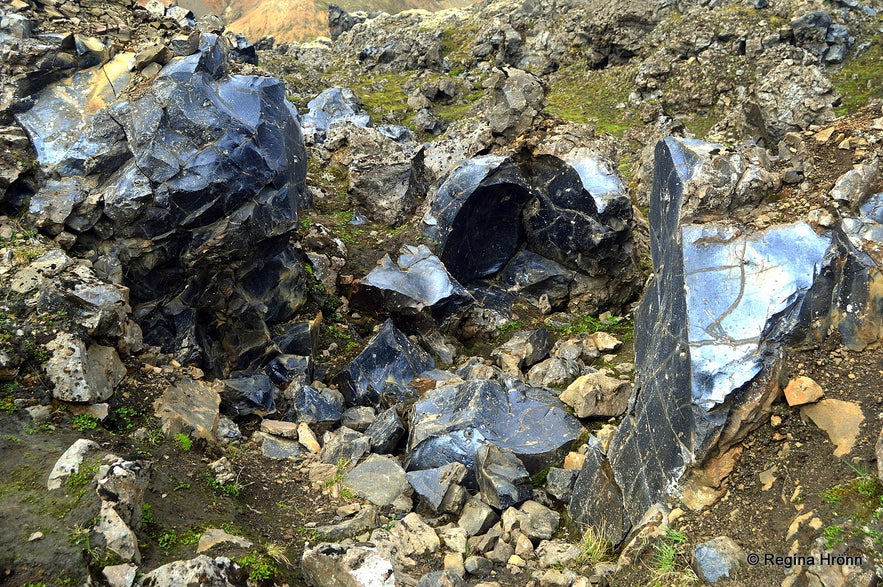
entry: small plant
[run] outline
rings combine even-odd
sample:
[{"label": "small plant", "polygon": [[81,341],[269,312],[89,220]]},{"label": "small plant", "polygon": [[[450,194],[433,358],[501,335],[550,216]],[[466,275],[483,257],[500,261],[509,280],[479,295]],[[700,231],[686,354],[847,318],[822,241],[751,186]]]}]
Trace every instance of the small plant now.
[{"label": "small plant", "polygon": [[654,553],[650,561],[651,569],[657,580],[657,585],[673,586],[692,585],[697,583],[698,579],[691,567],[683,550],[687,540],[684,534],[672,528],[668,528],[660,539],[654,546]]},{"label": "small plant", "polygon": [[840,525],[833,525],[825,527],[822,534],[825,544],[825,548],[829,550],[841,543],[845,541],[845,531]]},{"label": "small plant", "polygon": [[156,521],[154,513],[152,507],[149,503],[143,502],[141,510],[141,522],[143,526],[155,525]]},{"label": "small plant", "polygon": [[114,410],[114,415],[120,429],[131,430],[134,426],[133,420],[138,414],[137,410],[127,407],[119,407]]},{"label": "small plant", "polygon": [[192,441],[190,437],[186,434],[182,433],[176,433],[173,438],[178,447],[182,450],[186,452],[191,450],[192,446]]},{"label": "small plant", "polygon": [[67,489],[74,491],[85,487],[94,477],[98,470],[98,465],[90,465],[92,466],[81,467],[79,471],[72,473],[67,477],[66,484]]},{"label": "small plant", "polygon": [[99,423],[98,419],[89,414],[80,414],[73,417],[72,424],[73,428],[80,431],[92,430],[97,428]]},{"label": "small plant", "polygon": [[173,531],[167,531],[162,534],[157,538],[157,542],[160,548],[166,551],[170,550],[173,547],[178,543],[179,539],[178,535]]},{"label": "small plant", "polygon": [[580,564],[588,566],[593,566],[609,558],[612,551],[612,544],[605,537],[605,531],[603,526],[597,530],[593,527],[589,527],[583,535],[580,544],[581,552],[577,560]]},{"label": "small plant", "polygon": [[498,327],[499,334],[502,336],[522,329],[525,323],[521,320],[512,320]]},{"label": "small plant", "polygon": [[249,583],[257,584],[274,578],[278,573],[278,569],[272,560],[259,552],[253,551],[253,552],[240,558],[237,562],[249,572]]},{"label": "small plant", "polygon": [[203,478],[211,488],[229,497],[237,497],[241,495],[242,490],[245,486],[237,481],[230,483],[220,483],[208,470],[203,474]]}]

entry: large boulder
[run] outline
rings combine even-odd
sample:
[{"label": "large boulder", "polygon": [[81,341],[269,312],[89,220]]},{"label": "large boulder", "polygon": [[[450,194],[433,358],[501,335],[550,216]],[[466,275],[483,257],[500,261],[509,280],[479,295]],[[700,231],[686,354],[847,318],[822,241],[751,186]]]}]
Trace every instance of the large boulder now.
[{"label": "large boulder", "polygon": [[218,373],[248,367],[262,356],[270,339],[267,324],[288,319],[305,300],[306,277],[288,239],[297,227],[297,207],[304,201],[306,158],[295,108],[285,99],[284,83],[270,78],[227,75],[227,41],[212,35],[203,35],[198,54],[172,59],[143,96],[128,102],[113,98],[127,83],[133,59],[122,54],[104,69],[83,71],[69,85],[48,87],[36,97],[34,108],[17,116],[36,146],[40,165],[61,178],[38,194],[34,206],[52,211],[49,233],[62,229],[76,236],[73,252],[91,259],[103,256],[122,265],[135,311],[148,336],[147,342],[176,353],[182,362],[198,361]]},{"label": "large boulder", "polygon": [[408,471],[436,468],[454,462],[460,462],[468,468],[467,484],[475,487],[475,456],[481,446],[489,443],[514,454],[532,475],[561,460],[582,431],[580,423],[565,411],[563,404],[548,391],[530,387],[513,379],[506,388],[495,381],[476,379],[453,385],[445,385],[428,392],[425,397],[414,405],[408,444]]},{"label": "large boulder", "polygon": [[[682,210],[687,194],[698,188],[694,182],[703,162],[695,149],[685,149],[680,141],[669,138],[657,144],[650,217],[652,254],[656,274],[636,314],[635,348],[637,364],[635,389],[627,414],[612,441],[605,462],[584,472],[613,485],[604,500],[571,501],[571,514],[595,526],[605,520],[611,511],[624,511],[631,524],[637,522],[652,503],[663,501],[687,468],[704,460],[719,440],[731,417],[743,428],[753,422],[742,420],[742,405],[749,402],[752,394],[740,393],[761,371],[772,366],[781,347],[818,316],[819,299],[827,292],[826,279],[821,279],[832,240],[802,223],[775,226],[754,234],[742,234],[732,226],[717,224],[692,225],[682,224]],[[581,491],[579,479],[573,495]],[[661,417],[668,425],[658,425]]]},{"label": "large boulder", "polygon": [[[584,157],[573,159],[572,165],[553,155],[538,155],[521,160],[500,156],[482,156],[462,162],[440,185],[424,218],[424,233],[438,243],[439,257],[455,278],[465,284],[496,274],[525,249],[554,262],[527,259],[505,272],[507,283],[522,288],[543,284],[533,290],[539,296],[548,288],[558,306],[577,291],[586,305],[581,311],[596,312],[608,308],[621,308],[636,295],[641,281],[635,265],[631,239],[632,219],[631,205],[620,181],[599,159]],[[566,269],[574,272],[573,286],[562,284],[569,276]]]}]

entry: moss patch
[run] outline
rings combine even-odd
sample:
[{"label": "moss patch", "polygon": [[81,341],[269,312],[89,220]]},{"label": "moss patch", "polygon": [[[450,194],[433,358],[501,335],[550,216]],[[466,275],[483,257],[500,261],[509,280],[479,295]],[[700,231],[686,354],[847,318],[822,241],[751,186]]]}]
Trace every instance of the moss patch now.
[{"label": "moss patch", "polygon": [[599,133],[607,133],[620,137],[631,124],[632,113],[627,106],[624,108],[618,105],[627,104],[637,66],[631,64],[611,67],[601,70],[587,70],[584,64],[567,66],[550,76],[549,81],[548,103],[545,110],[549,113],[574,123],[593,124]]},{"label": "moss patch", "polygon": [[878,33],[871,40],[872,46],[866,53],[856,59],[848,59],[839,71],[831,73],[830,78],[835,88],[842,95],[842,104],[834,111],[840,116],[857,111],[872,101],[883,100],[883,34]]}]

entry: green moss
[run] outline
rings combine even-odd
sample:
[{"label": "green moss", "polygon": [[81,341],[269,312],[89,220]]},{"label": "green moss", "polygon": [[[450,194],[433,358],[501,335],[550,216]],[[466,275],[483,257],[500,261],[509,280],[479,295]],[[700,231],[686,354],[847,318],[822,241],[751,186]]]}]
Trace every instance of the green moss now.
[{"label": "green moss", "polygon": [[835,88],[842,97],[842,104],[834,110],[838,116],[854,112],[873,101],[883,100],[883,34],[876,34],[871,40],[872,46],[865,54],[858,58],[847,60],[839,70],[830,74],[830,78]]},{"label": "green moss", "polygon": [[619,137],[630,126],[629,118],[633,115],[628,108],[618,108],[617,105],[627,103],[636,67],[632,65],[613,66],[602,70],[588,70],[584,64],[567,66],[550,76],[546,112],[572,122],[594,125],[597,132],[611,134]]}]

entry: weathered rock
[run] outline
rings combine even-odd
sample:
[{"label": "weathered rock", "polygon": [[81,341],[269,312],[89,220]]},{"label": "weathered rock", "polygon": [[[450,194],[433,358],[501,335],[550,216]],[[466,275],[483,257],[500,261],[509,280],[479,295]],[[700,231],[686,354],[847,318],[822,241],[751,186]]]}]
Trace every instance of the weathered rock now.
[{"label": "weathered rock", "polygon": [[[701,166],[702,154],[673,139],[666,139],[656,146],[654,190],[650,214],[652,252],[657,278],[651,283],[636,317],[636,356],[638,361],[635,400],[612,442],[608,454],[616,484],[621,487],[629,518],[635,522],[651,504],[661,499],[690,461],[701,462],[722,431],[730,414],[739,414],[739,405],[733,406],[732,393],[754,378],[800,325],[808,325],[816,311],[805,297],[821,272],[830,239],[815,233],[807,224],[778,225],[756,235],[740,236],[734,227],[706,224],[699,226],[679,225],[680,212],[686,190],[694,189],[693,176]],[[618,510],[618,506],[598,504],[597,513]],[[656,425],[662,413],[671,426]],[[607,492],[610,499],[618,498],[618,488]],[[747,404],[750,393],[740,397]]]},{"label": "weathered rock", "polygon": [[476,454],[475,467],[475,475],[482,499],[487,504],[502,511],[510,507],[518,504],[532,497],[533,489],[529,474],[520,461],[511,452],[502,450],[490,444],[480,446]]},{"label": "weathered rock", "polygon": [[580,418],[618,416],[625,412],[631,395],[632,387],[630,383],[598,373],[591,373],[578,378],[563,391],[559,398],[566,404],[572,407],[576,416]]},{"label": "weathered rock", "polygon": [[530,367],[547,357],[551,349],[551,337],[549,331],[544,328],[534,330],[517,332],[505,343],[493,351],[491,355],[505,372],[518,376],[522,370]]},{"label": "weathered rock", "polygon": [[353,297],[352,304],[375,311],[381,311],[392,315],[398,326],[412,332],[425,332],[436,326],[443,326],[450,320],[456,321],[474,301],[473,297],[451,276],[438,258],[424,245],[417,246],[403,245],[396,263],[387,254],[378,262],[378,266],[360,281],[359,294]]},{"label": "weathered rock", "polygon": [[207,552],[220,545],[230,545],[245,549],[251,548],[254,545],[249,541],[239,536],[232,535],[221,529],[211,528],[207,528],[200,537],[196,549],[197,554],[201,554]]},{"label": "weathered rock", "polygon": [[103,539],[106,548],[116,554],[125,561],[140,563],[141,557],[136,536],[134,532],[122,519],[111,504],[103,501],[99,516],[99,520],[94,530]]},{"label": "weathered rock", "polygon": [[446,571],[435,571],[423,575],[417,583],[417,587],[465,587],[466,583],[461,576],[455,573]]},{"label": "weathered rock", "polygon": [[464,567],[467,573],[480,577],[488,576],[493,569],[493,562],[486,557],[473,555],[466,558],[464,562]]},{"label": "weathered rock", "polygon": [[353,537],[370,531],[378,527],[379,521],[377,509],[372,504],[362,508],[352,517],[336,524],[316,527],[316,531],[326,540],[331,541],[338,541]]},{"label": "weathered rock", "polygon": [[880,166],[879,159],[874,158],[870,163],[858,165],[838,178],[830,193],[831,197],[839,204],[844,205],[851,210],[855,210],[873,194],[879,178]]},{"label": "weathered rock", "polygon": [[542,540],[536,549],[536,554],[540,568],[545,568],[557,566],[567,566],[580,557],[582,552],[578,545],[558,540]]},{"label": "weathered rock", "polygon": [[398,414],[396,407],[394,406],[380,413],[365,431],[365,435],[370,438],[372,451],[379,454],[393,454],[406,433],[406,429]]},{"label": "weathered rock", "polygon": [[72,444],[59,458],[53,467],[48,478],[47,487],[50,490],[57,489],[61,487],[66,477],[73,473],[77,473],[85,457],[89,452],[101,448],[97,443],[87,439],[79,439]]},{"label": "weathered rock", "polygon": [[816,65],[797,65],[793,63],[782,62],[767,72],[754,87],[751,95],[744,106],[745,130],[749,135],[758,139],[771,148],[779,143],[788,132],[807,130],[813,124],[821,125],[833,120],[835,116],[832,106],[840,97],[825,74]]},{"label": "weathered rock", "polygon": [[345,462],[353,466],[366,454],[370,452],[370,439],[362,434],[342,426],[337,430],[330,432],[326,432],[323,438],[323,447],[320,457],[321,463],[336,464],[340,462]]},{"label": "weathered rock", "polygon": [[314,368],[313,359],[309,356],[304,356],[287,354],[276,357],[266,366],[265,371],[274,384],[283,387],[287,386],[293,382],[300,385],[307,385],[313,381]]},{"label": "weathered rock", "polygon": [[102,569],[102,575],[110,587],[131,587],[134,583],[137,575],[138,567],[131,564],[116,565],[108,566]]},{"label": "weathered rock", "polygon": [[549,540],[558,528],[560,521],[560,515],[553,510],[533,500],[527,500],[517,509],[509,508],[502,514],[503,532],[511,532],[517,528],[535,544],[542,540]]},{"label": "weathered rock", "polygon": [[262,419],[260,425],[260,431],[268,434],[285,438],[292,438],[297,439],[299,426],[297,423],[267,419]]},{"label": "weathered rock", "polygon": [[192,559],[176,561],[162,566],[144,575],[137,583],[138,587],[170,587],[193,584],[204,585],[211,585],[215,587],[236,587],[241,584],[243,579],[240,574],[239,567],[226,558],[218,557],[213,559],[203,554]]},{"label": "weathered rock", "polygon": [[414,490],[431,509],[436,512],[446,511],[444,507],[450,499],[448,494],[456,491],[456,489],[466,476],[467,470],[462,464],[456,462],[439,468],[407,472],[407,478],[408,482]]},{"label": "weathered rock", "polygon": [[789,381],[784,390],[785,397],[789,406],[797,406],[812,403],[822,398],[824,394],[824,392],[819,384],[809,377],[801,376]]},{"label": "weathered rock", "polygon": [[567,504],[570,502],[573,489],[577,478],[580,472],[580,469],[563,469],[555,467],[551,467],[548,472],[546,483],[546,490],[548,494],[563,503]]},{"label": "weathered rock", "polygon": [[215,387],[204,382],[185,379],[167,388],[159,399],[154,404],[155,416],[160,419],[163,432],[169,437],[180,433],[212,441],[217,433],[220,421],[219,410],[221,399]]},{"label": "weathered rock", "polygon": [[321,450],[321,446],[315,434],[306,422],[300,422],[297,426],[297,439],[299,443],[313,453],[318,454]]},{"label": "weathered rock", "polygon": [[256,432],[254,436],[256,440],[260,441],[262,456],[273,459],[298,459],[304,456],[307,452],[304,446],[296,440],[289,440],[274,435],[261,432]]},{"label": "weathered rock", "polygon": [[63,331],[45,346],[53,353],[46,366],[46,372],[53,385],[53,397],[65,401],[92,403],[102,402],[111,396],[115,388],[122,380],[126,373],[125,367],[113,348],[92,344],[87,348],[84,342],[74,335]]},{"label": "weathered rock", "polygon": [[[437,533],[444,544],[449,550],[455,553],[462,554],[466,552],[468,535],[465,529],[450,523],[448,526],[437,528]],[[462,565],[462,557],[461,562]]]},{"label": "weathered rock", "polygon": [[457,524],[465,530],[468,536],[475,536],[483,534],[499,521],[499,516],[493,509],[478,498],[473,497],[466,501]]},{"label": "weathered rock", "polygon": [[881,428],[881,431],[878,437],[875,447],[875,452],[877,460],[877,466],[878,476],[882,482],[883,480],[883,428]]},{"label": "weathered rock", "polygon": [[269,376],[262,374],[248,377],[223,380],[224,388],[221,394],[221,405],[228,412],[236,416],[243,416],[253,414],[265,416],[276,412],[276,406],[275,401],[278,391],[273,385]]},{"label": "weathered rock", "polygon": [[514,454],[532,475],[560,460],[582,430],[581,425],[563,409],[558,400],[546,391],[529,387],[514,380],[508,389],[493,381],[474,380],[454,385],[445,385],[429,392],[414,406],[408,445],[408,470],[419,470],[439,467],[452,462],[462,462],[470,472],[465,483],[474,484],[473,464],[477,450],[482,444],[491,443]]},{"label": "weathered rock", "polygon": [[733,580],[737,578],[738,569],[747,563],[746,555],[742,548],[728,537],[721,536],[695,546],[693,550],[693,566],[699,578],[708,584],[714,584],[723,579]]},{"label": "weathered rock", "polygon": [[558,387],[571,384],[581,371],[580,366],[576,361],[565,359],[558,357],[551,357],[538,363],[529,369],[526,375],[528,382],[532,385],[546,387]]},{"label": "weathered rock", "polygon": [[420,519],[419,515],[412,512],[401,518],[388,532],[388,539],[396,548],[397,553],[404,556],[431,554],[437,552],[440,547],[440,541],[434,530]]},{"label": "weathered rock", "polygon": [[395,460],[389,457],[373,454],[347,473],[344,477],[342,483],[356,494],[381,507],[390,505],[408,489],[408,482],[404,470]]},{"label": "weathered rock", "polygon": [[114,462],[101,467],[96,475],[97,483],[97,492],[102,501],[102,505],[106,504],[112,507],[126,525],[136,530],[140,528],[143,498],[149,482],[152,465],[151,461],[118,459]]},{"label": "weathered rock", "polygon": [[801,416],[809,419],[828,434],[829,439],[835,445],[834,456],[843,457],[850,453],[858,437],[860,425],[865,418],[860,405],[856,403],[834,399],[823,399],[815,403],[801,407]]},{"label": "weathered rock", "polygon": [[342,371],[336,376],[335,380],[348,405],[360,405],[377,404],[388,382],[404,385],[408,383],[418,374],[434,367],[434,362],[424,351],[410,341],[403,333],[396,329],[391,320],[387,320],[376,335],[370,339],[364,350]]}]

